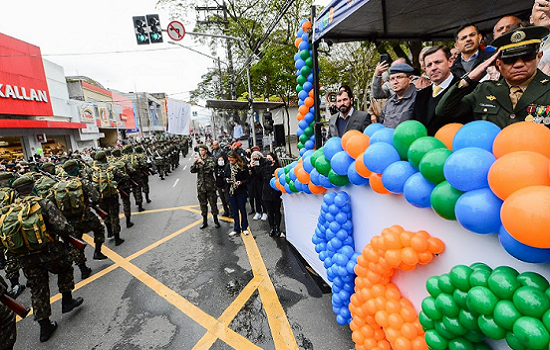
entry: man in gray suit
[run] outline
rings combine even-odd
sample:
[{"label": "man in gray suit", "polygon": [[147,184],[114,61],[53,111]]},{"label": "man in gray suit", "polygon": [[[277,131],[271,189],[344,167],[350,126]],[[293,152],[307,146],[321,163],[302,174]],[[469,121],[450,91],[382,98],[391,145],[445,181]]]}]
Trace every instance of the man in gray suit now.
[{"label": "man in gray suit", "polygon": [[351,91],[346,90],[342,90],[338,92],[336,103],[336,106],[339,112],[331,116],[329,123],[329,137],[341,137],[349,130],[354,129],[363,132],[366,127],[372,122],[368,113],[356,110],[353,107],[353,95]]}]

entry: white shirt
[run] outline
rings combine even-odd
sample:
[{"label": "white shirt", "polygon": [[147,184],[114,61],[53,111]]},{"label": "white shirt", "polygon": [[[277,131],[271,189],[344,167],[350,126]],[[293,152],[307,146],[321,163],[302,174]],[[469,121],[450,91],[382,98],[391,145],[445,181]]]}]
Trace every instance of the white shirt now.
[{"label": "white shirt", "polygon": [[441,89],[436,96],[437,96],[446,90],[450,85],[453,79],[453,74],[451,73],[447,79],[443,81],[440,85],[437,85],[433,84],[432,87],[432,91],[435,86],[437,86],[441,87]]}]

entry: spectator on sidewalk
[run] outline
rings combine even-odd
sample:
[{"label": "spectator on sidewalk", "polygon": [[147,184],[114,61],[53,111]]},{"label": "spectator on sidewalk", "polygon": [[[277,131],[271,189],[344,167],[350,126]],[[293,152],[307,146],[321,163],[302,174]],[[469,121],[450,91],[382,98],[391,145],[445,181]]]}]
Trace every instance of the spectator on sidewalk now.
[{"label": "spectator on sidewalk", "polygon": [[379,122],[389,128],[394,128],[402,122],[412,118],[417,91],[416,87],[412,83],[412,76],[414,69],[406,63],[401,63],[392,66],[390,69],[390,79],[392,90],[394,91],[395,95],[389,98],[383,109]]}]

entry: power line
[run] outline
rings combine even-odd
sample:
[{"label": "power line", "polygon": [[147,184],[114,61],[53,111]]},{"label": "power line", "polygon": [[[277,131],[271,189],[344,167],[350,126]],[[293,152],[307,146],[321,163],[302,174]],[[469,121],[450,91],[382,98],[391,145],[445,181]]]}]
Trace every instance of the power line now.
[{"label": "power line", "polygon": [[[84,56],[97,55],[116,54],[120,54],[142,52],[162,51],[171,50],[175,50],[175,48],[167,47],[163,48],[159,48],[140,50],[129,50],[121,51],[123,50],[111,51],[96,52],[80,53],[64,53],[42,54],[43,55],[34,54],[24,55],[26,54],[16,55],[0,55],[0,58],[5,57],[48,57],[57,56],[55,57],[64,56]],[[198,45],[194,47],[201,47],[201,45]]]}]

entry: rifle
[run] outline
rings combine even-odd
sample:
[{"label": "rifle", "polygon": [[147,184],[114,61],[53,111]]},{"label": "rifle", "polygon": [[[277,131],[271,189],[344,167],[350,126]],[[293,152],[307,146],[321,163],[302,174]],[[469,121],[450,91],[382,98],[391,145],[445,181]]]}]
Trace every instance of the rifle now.
[{"label": "rifle", "polygon": [[91,201],[90,200],[88,204],[90,208],[92,208],[103,220],[108,214],[108,213],[102,209],[97,205],[95,204]]},{"label": "rifle", "polygon": [[9,296],[5,294],[1,295],[0,296],[0,302],[10,309],[11,310],[16,314],[22,318],[25,318],[30,311],[30,308],[25,307],[24,305],[20,303],[16,300]]},{"label": "rifle", "polygon": [[87,243],[75,237],[69,235],[69,236],[63,238],[75,248],[78,250],[82,250],[81,251],[85,249],[87,245]]}]

